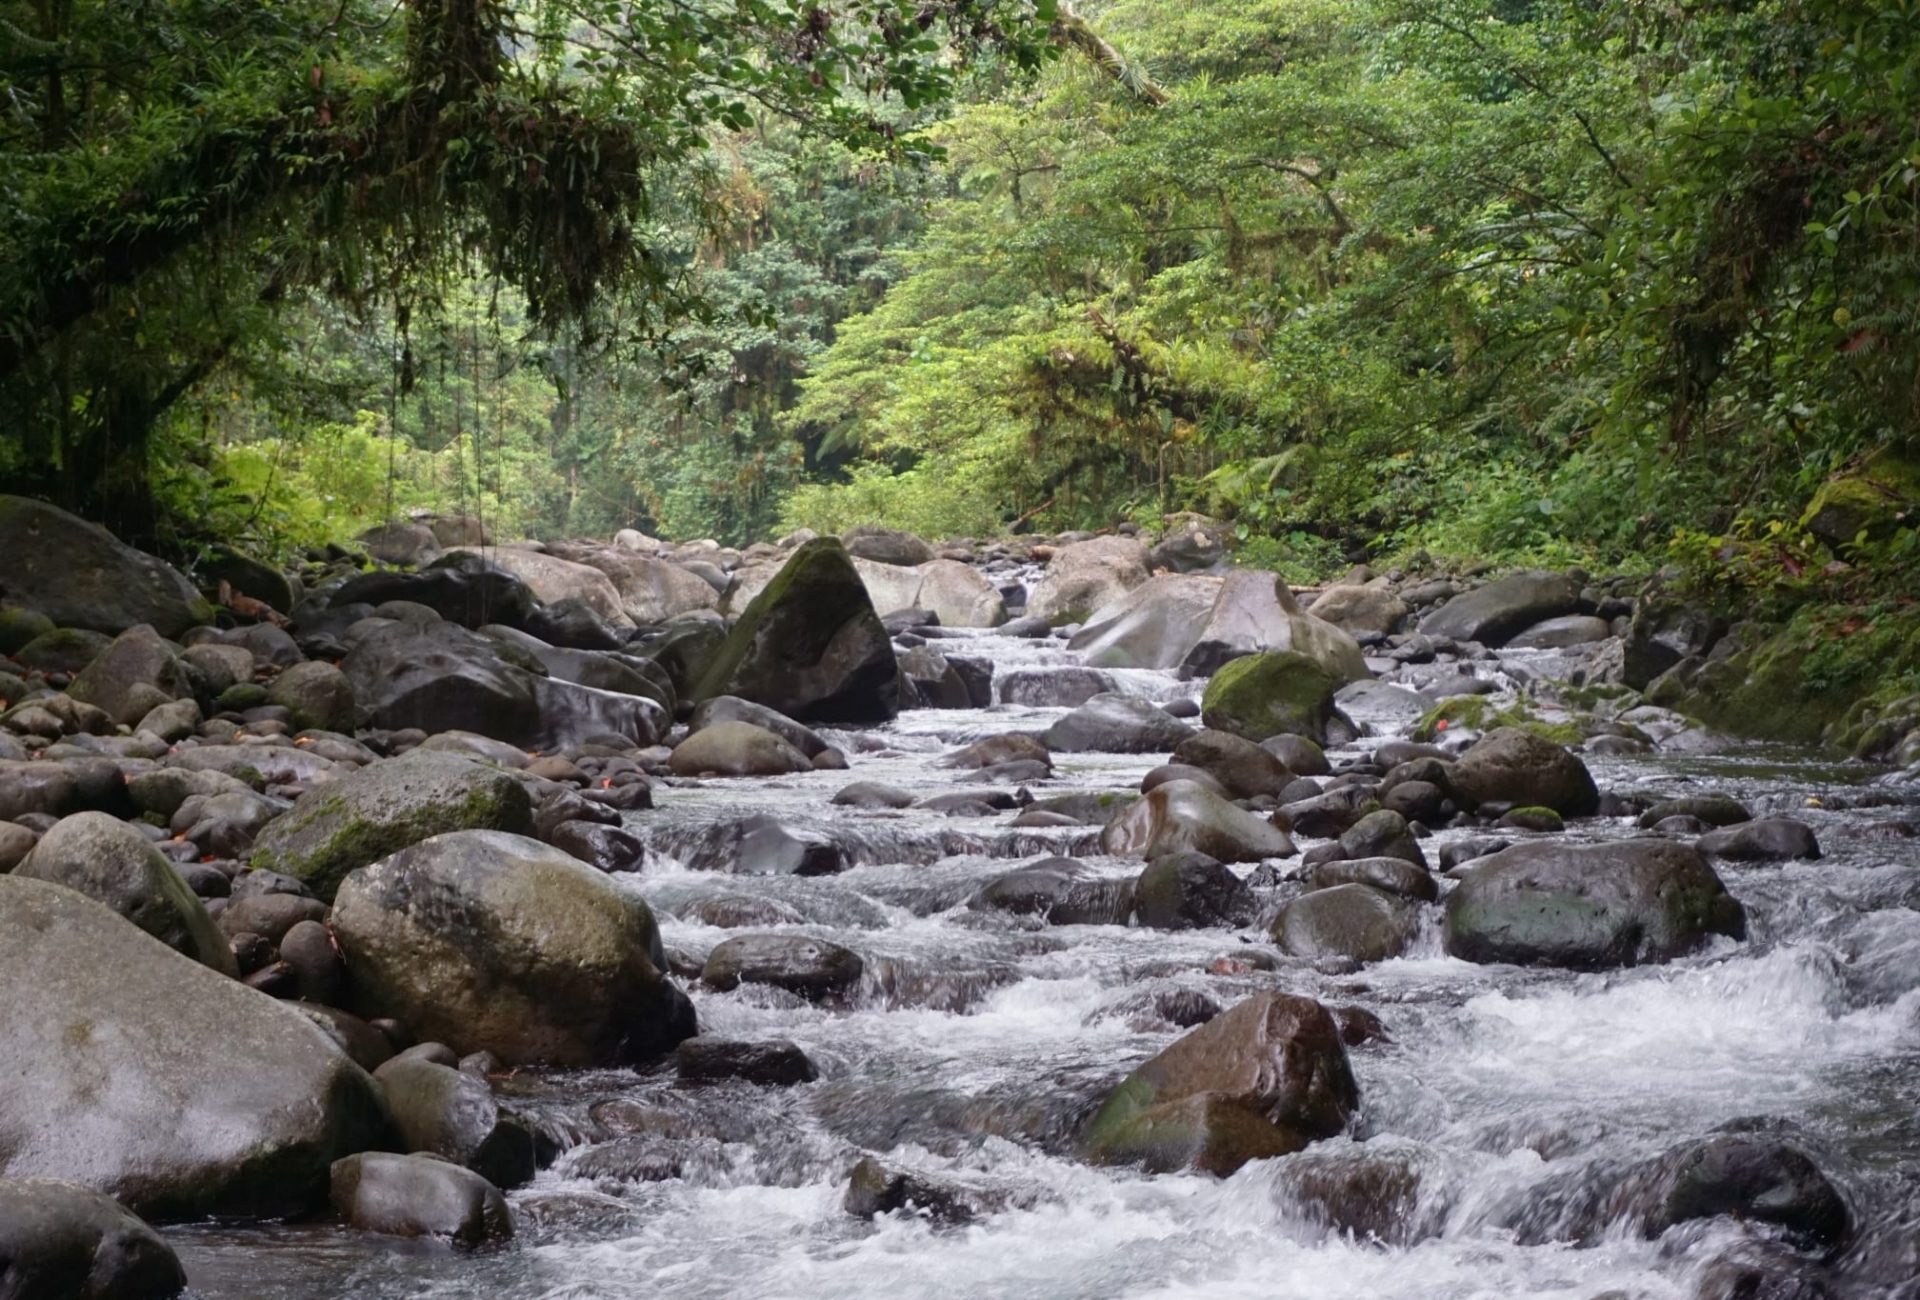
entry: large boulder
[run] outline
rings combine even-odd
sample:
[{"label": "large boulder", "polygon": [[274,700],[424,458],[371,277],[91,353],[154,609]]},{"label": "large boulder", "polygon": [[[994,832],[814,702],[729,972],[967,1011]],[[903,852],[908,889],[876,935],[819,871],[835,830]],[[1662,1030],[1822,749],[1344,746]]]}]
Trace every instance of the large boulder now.
[{"label": "large boulder", "polygon": [[1334,709],[1333,698],[1339,682],[1315,659],[1292,651],[1273,651],[1243,656],[1226,664],[1209,681],[1202,697],[1202,717],[1207,727],[1257,743],[1279,734],[1298,734],[1323,744]]},{"label": "large boulder", "polygon": [[19,878],[45,881],[70,888],[102,904],[173,949],[225,975],[238,976],[226,937],[218,930],[202,902],[158,849],[131,827],[106,813],[84,812],[63,819],[45,833],[12,873]]},{"label": "large boulder", "polygon": [[1204,854],[1183,851],[1153,859],[1135,883],[1135,908],[1140,924],[1150,928],[1172,930],[1240,925],[1251,919],[1257,906],[1251,890],[1227,866]]},{"label": "large boulder", "polygon": [[1710,610],[1679,597],[1657,582],[1649,584],[1638,598],[1623,646],[1620,680],[1625,684],[1643,692],[1653,680],[1684,660],[1706,655],[1726,632],[1726,621]]},{"label": "large boulder", "polygon": [[652,914],[644,902],[617,889],[606,876],[561,851],[520,836],[490,831],[462,831],[433,837],[349,875],[336,893],[332,924],[352,982],[366,1010],[398,1017],[419,1037],[444,1042],[459,1052],[491,1051],[506,1064],[545,1063],[567,1066],[634,1063],[654,1058],[693,1033],[691,1007],[663,975],[664,957]]},{"label": "large boulder", "polygon": [[1103,829],[1100,842],[1103,853],[1152,860],[1171,854],[1196,852],[1226,863],[1289,857],[1297,850],[1288,834],[1271,823],[1236,806],[1193,781],[1174,780],[1158,786],[1118,811]]},{"label": "large boulder", "polygon": [[854,556],[851,564],[859,575],[877,614],[884,618],[899,611],[917,608],[923,580],[922,572],[918,568],[901,566]]},{"label": "large boulder", "polygon": [[858,953],[836,943],[800,934],[780,933],[753,933],[735,936],[721,942],[709,954],[700,974],[703,983],[718,991],[729,991],[744,983],[773,986],[816,1002],[841,997],[858,984],[864,972],[864,962]]},{"label": "large boulder", "polygon": [[695,776],[706,774],[729,777],[781,775],[814,770],[811,759],[784,738],[763,727],[741,721],[717,721],[697,731],[674,748],[669,764],[674,775]]},{"label": "large boulder", "polygon": [[1463,754],[1449,772],[1453,790],[1476,804],[1503,803],[1518,807],[1546,807],[1568,816],[1589,816],[1598,809],[1598,790],[1586,765],[1566,748],[1518,727],[1501,727],[1486,734]]},{"label": "large boulder", "polygon": [[606,574],[593,567],[520,546],[504,546],[483,549],[453,548],[448,554],[470,553],[491,562],[520,578],[541,602],[549,606],[575,600],[614,627],[632,626],[618,590]]},{"label": "large boulder", "polygon": [[1443,636],[1459,641],[1472,641],[1498,647],[1524,630],[1547,619],[1578,612],[1579,592],[1574,582],[1564,575],[1541,571],[1526,571],[1513,574],[1451,599],[1420,621],[1420,632],[1430,637]]},{"label": "large boulder", "polygon": [[696,701],[731,693],[805,722],[863,723],[889,720],[898,712],[899,674],[890,639],[849,556],[833,538],[819,538],[802,545],[741,616],[693,692]]},{"label": "large boulder", "polygon": [[446,621],[433,623],[392,623],[369,634],[356,644],[341,665],[367,724],[384,729],[418,728],[430,732],[469,731],[528,749],[557,750],[595,735],[617,734],[639,745],[652,744],[666,731],[669,720],[662,706],[652,698],[606,691],[537,674],[503,658],[499,644]]},{"label": "large boulder", "polygon": [[474,1171],[498,1187],[513,1188],[532,1180],[536,1170],[536,1142],[532,1130],[518,1118],[501,1110],[486,1079],[418,1056],[400,1055],[382,1064],[374,1073],[387,1102],[395,1133],[405,1151],[437,1155]]},{"label": "large boulder", "polygon": [[48,1176],[78,1181],[149,1217],[273,1217],[301,1213],[324,1203],[331,1162],[384,1142],[388,1129],[377,1086],[310,1018],[170,949],[98,904],[66,888],[16,876],[0,876],[0,985],[13,994],[0,1021],[0,1060],[6,1061],[7,1087],[0,1090],[0,1177]]},{"label": "large boulder", "polygon": [[1285,580],[1270,571],[1248,570],[1231,573],[1223,579],[1209,616],[1179,666],[1187,676],[1208,676],[1233,657],[1267,651],[1289,651],[1311,658],[1340,684],[1370,676],[1358,644],[1346,631],[1302,611]]},{"label": "large boulder", "polygon": [[1173,747],[1173,760],[1202,770],[1217,780],[1232,798],[1249,798],[1265,795],[1279,795],[1295,778],[1295,774],[1273,753],[1250,740],[1228,732],[1208,729],[1195,733]]},{"label": "large boulder", "polygon": [[0,1295],[10,1300],[170,1300],[185,1290],[185,1274],[173,1250],[144,1222],[106,1196],[74,1182],[48,1178],[0,1179]]},{"label": "large boulder", "polygon": [[706,580],[678,565],[628,548],[555,544],[549,548],[564,559],[598,570],[609,580],[627,617],[636,625],[662,624],[679,615],[717,607],[720,595]]},{"label": "large boulder", "polygon": [[1086,664],[1098,668],[1170,669],[1178,666],[1194,646],[1223,586],[1218,578],[1161,573],[1096,611],[1069,642],[1069,648],[1080,652]]},{"label": "large boulder", "polygon": [[1862,461],[1831,476],[1814,495],[1800,519],[1801,528],[1835,547],[1851,546],[1862,534],[1870,541],[1885,540],[1904,522],[1911,526],[1916,508],[1920,508],[1920,463],[1892,447],[1881,447]]},{"label": "large boulder", "polygon": [[1290,1154],[1343,1131],[1359,1103],[1358,1090],[1334,1017],[1316,1001],[1284,993],[1259,993],[1185,1035],[1127,1076],[1091,1120],[1081,1139],[1082,1153],[1098,1164],[1140,1164],[1157,1173],[1190,1167],[1225,1176],[1252,1159]]},{"label": "large boulder", "polygon": [[1027,614],[1045,618],[1054,625],[1082,621],[1148,580],[1148,549],[1132,537],[1108,536],[1067,544],[1052,555],[1045,574],[1028,595]]},{"label": "large boulder", "polygon": [[255,839],[250,861],[256,869],[270,869],[305,883],[319,898],[329,901],[349,873],[432,836],[457,830],[490,830],[531,835],[533,820],[530,798],[521,781],[483,762],[451,752],[416,749],[398,757],[370,765],[309,790]]},{"label": "large boulder", "polygon": [[943,627],[995,628],[1007,619],[1005,601],[999,589],[972,565],[949,559],[937,559],[920,566],[921,582],[916,600],[917,605],[932,612]]},{"label": "large boulder", "polygon": [[1056,752],[1157,753],[1168,751],[1192,735],[1194,729],[1144,698],[1118,693],[1105,693],[1095,696],[1051,726],[1041,739],[1047,749]]},{"label": "large boulder", "polygon": [[441,554],[441,545],[430,526],[408,520],[401,520],[379,525],[361,532],[356,539],[372,559],[381,564],[415,566],[430,562]]},{"label": "large boulder", "polygon": [[48,504],[19,496],[0,495],[0,552],[9,556],[5,584],[7,599],[38,611],[60,626],[113,634],[146,623],[163,637],[175,637],[194,625],[212,621],[213,610],[183,574],[159,560],[122,544],[107,531]]},{"label": "large boulder", "polygon": [[1386,635],[1396,630],[1408,615],[1408,606],[1390,590],[1378,586],[1344,583],[1328,587],[1308,608],[1311,615],[1355,635],[1364,634]]},{"label": "large boulder", "polygon": [[192,692],[189,675],[174,648],[150,626],[140,625],[122,633],[78,674],[68,692],[73,698],[101,709],[116,723],[132,726],[157,706]]},{"label": "large boulder", "polygon": [[405,601],[431,608],[444,618],[471,629],[491,623],[521,626],[531,614],[536,600],[528,585],[516,575],[470,551],[460,551],[446,556],[417,573],[369,572],[350,579],[333,594],[330,604],[335,609],[357,604],[377,606],[393,601]]},{"label": "large boulder", "polygon": [[1696,849],[1663,839],[1650,838],[1581,845],[1542,841],[1518,844],[1482,859],[1460,872],[1460,882],[1445,904],[1445,948],[1451,955],[1475,962],[1595,969],[1663,962],[1695,950],[1712,935],[1745,936],[1745,912]]}]

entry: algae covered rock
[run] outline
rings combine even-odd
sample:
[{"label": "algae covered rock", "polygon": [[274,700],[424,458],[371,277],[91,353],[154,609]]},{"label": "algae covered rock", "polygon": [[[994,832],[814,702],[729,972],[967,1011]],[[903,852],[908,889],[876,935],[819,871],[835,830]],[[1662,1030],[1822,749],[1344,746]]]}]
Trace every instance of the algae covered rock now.
[{"label": "algae covered rock", "polygon": [[177,636],[193,625],[210,622],[214,611],[184,576],[166,563],[123,544],[103,529],[51,505],[23,497],[0,495],[0,552],[8,557],[5,585],[9,599],[38,611],[58,626],[114,634],[145,623],[164,637]]},{"label": "algae covered rock", "polygon": [[1334,711],[1333,696],[1340,683],[1315,659],[1292,651],[1271,651],[1235,658],[1220,669],[1209,682],[1202,699],[1202,717],[1207,727],[1257,742],[1282,733],[1303,735],[1324,744],[1327,724]]},{"label": "algae covered rock", "polygon": [[378,763],[308,790],[288,811],[268,824],[255,841],[250,861],[256,869],[269,869],[302,881],[321,899],[331,900],[341,881],[351,872],[434,835],[457,830],[492,830],[529,835],[533,828],[531,801],[521,781],[487,764],[450,752],[416,749],[397,758]]}]

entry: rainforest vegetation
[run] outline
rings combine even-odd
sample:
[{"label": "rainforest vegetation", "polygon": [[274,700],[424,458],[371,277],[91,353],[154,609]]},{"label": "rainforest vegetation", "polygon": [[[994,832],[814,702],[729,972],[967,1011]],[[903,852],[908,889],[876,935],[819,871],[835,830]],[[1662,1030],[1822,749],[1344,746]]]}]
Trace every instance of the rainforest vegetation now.
[{"label": "rainforest vegetation", "polygon": [[1862,475],[1896,507],[1914,499],[1920,315],[1920,0],[1085,0],[855,0],[828,8],[803,0],[380,0],[147,3],[7,3],[0,25],[0,388],[8,414],[0,476],[165,547],[227,542],[285,554],[420,506],[477,511],[508,534],[603,534],[622,526],[733,543],[879,521],[937,536],[1099,527],[1191,509],[1228,521],[1245,555],[1312,579],[1358,558],[1706,567],[1769,587],[1910,567],[1917,534],[1901,515],[1825,541],[1806,531],[1807,502],[1834,476]]}]

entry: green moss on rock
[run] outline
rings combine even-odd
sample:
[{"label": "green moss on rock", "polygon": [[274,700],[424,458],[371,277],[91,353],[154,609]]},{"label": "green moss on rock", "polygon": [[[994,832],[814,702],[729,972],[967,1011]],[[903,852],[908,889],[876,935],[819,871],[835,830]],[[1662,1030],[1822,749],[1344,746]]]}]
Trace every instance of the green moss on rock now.
[{"label": "green moss on rock", "polygon": [[1279,734],[1299,734],[1323,744],[1333,709],[1333,695],[1339,684],[1325,668],[1309,656],[1289,651],[1271,651],[1243,656],[1226,663],[1210,680],[1201,701],[1204,725],[1258,742]]}]

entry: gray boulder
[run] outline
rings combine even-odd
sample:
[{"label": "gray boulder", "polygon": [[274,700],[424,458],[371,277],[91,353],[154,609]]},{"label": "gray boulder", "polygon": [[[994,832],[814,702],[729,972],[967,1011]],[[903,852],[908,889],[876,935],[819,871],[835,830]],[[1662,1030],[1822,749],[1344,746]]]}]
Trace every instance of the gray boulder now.
[{"label": "gray boulder", "polygon": [[331,923],[354,985],[367,1010],[400,1019],[419,1037],[444,1042],[462,1054],[488,1049],[508,1065],[540,1062],[566,1066],[639,1062],[656,1057],[694,1032],[691,1007],[662,974],[665,958],[651,911],[643,901],[616,888],[607,876],[554,848],[520,836],[490,831],[462,831],[433,837],[350,874],[337,892]]},{"label": "gray boulder", "polygon": [[386,1099],[396,1135],[406,1152],[434,1154],[474,1171],[499,1188],[511,1189],[532,1180],[536,1170],[535,1138],[529,1126],[501,1110],[486,1081],[445,1065],[412,1056],[389,1059],[373,1073]]},{"label": "gray boulder", "polygon": [[607,575],[596,568],[518,545],[485,548],[484,552],[471,548],[449,548],[449,554],[470,554],[494,564],[521,579],[540,602],[550,606],[572,601],[579,603],[603,621],[617,628],[632,626],[619,592]]},{"label": "gray boulder", "polygon": [[1154,858],[1140,875],[1134,887],[1134,906],[1141,926],[1167,930],[1243,925],[1252,918],[1257,906],[1251,890],[1225,865],[1203,853],[1181,852]]},{"label": "gray boulder", "polygon": [[841,535],[842,544],[851,556],[891,565],[912,567],[932,562],[935,553],[931,545],[909,532],[862,524]]},{"label": "gray boulder", "polygon": [[1447,637],[1457,641],[1473,641],[1497,648],[1524,630],[1545,620],[1576,612],[1579,604],[1579,588],[1564,575],[1541,571],[1527,571],[1513,574],[1451,599],[1421,621],[1419,631],[1430,637]]},{"label": "gray boulder", "polygon": [[1355,635],[1370,633],[1383,636],[1394,632],[1405,619],[1409,611],[1407,605],[1389,590],[1371,585],[1339,584],[1326,589],[1307,609],[1313,616]]},{"label": "gray boulder", "polygon": [[1810,826],[1792,819],[1769,817],[1720,828],[1701,836],[1694,845],[1703,853],[1734,861],[1781,861],[1793,859],[1813,860],[1823,856],[1816,837]]},{"label": "gray boulder", "polygon": [[1220,580],[1208,577],[1160,574],[1098,609],[1068,643],[1093,668],[1128,668],[1169,669],[1178,666],[1194,646],[1220,592]]},{"label": "gray boulder", "polygon": [[288,709],[290,726],[295,730],[317,729],[351,734],[357,721],[353,687],[340,669],[327,662],[311,661],[289,666],[268,686],[268,703]]},{"label": "gray boulder", "polygon": [[1054,925],[1125,925],[1134,908],[1134,880],[1104,875],[1084,863],[1068,858],[1050,858],[1015,869],[989,882],[976,893],[968,905],[975,910],[1037,916]]},{"label": "gray boulder", "polygon": [[16,878],[46,881],[72,889],[102,904],[173,949],[229,977],[238,974],[229,946],[201,901],[153,844],[120,820],[99,812],[84,812],[66,818],[47,831],[13,873]]},{"label": "gray boulder", "polygon": [[0,1179],[0,1295],[10,1300],[169,1300],[185,1291],[185,1272],[171,1248],[139,1218],[100,1193],[73,1182],[49,1178]]},{"label": "gray boulder", "polygon": [[309,790],[286,813],[268,824],[254,842],[250,862],[255,868],[275,871],[306,883],[320,899],[330,900],[348,873],[434,835],[461,830],[492,830],[531,835],[533,825],[530,799],[521,781],[487,764],[454,753],[417,749],[395,758],[376,763]]},{"label": "gray boulder", "polygon": [[1193,734],[1193,729],[1144,698],[1117,693],[1105,693],[1094,697],[1052,725],[1041,738],[1048,751],[1059,752],[1156,753],[1169,751]]},{"label": "gray boulder", "polygon": [[1506,644],[1513,649],[1560,649],[1589,644],[1605,640],[1613,634],[1609,621],[1594,616],[1573,614],[1546,619],[1532,625],[1510,639]]},{"label": "gray boulder", "polygon": [[116,724],[133,725],[155,708],[192,691],[189,676],[173,646],[148,625],[140,625],[121,634],[75,678],[69,692],[72,698],[104,710]]},{"label": "gray boulder", "polygon": [[1475,962],[1595,969],[1664,962],[1693,951],[1715,935],[1743,938],[1746,930],[1744,911],[1696,849],[1661,839],[1638,839],[1580,846],[1543,841],[1519,844],[1483,858],[1459,872],[1460,882],[1445,903],[1445,947],[1451,955]]},{"label": "gray boulder", "polygon": [[1275,573],[1258,569],[1232,572],[1222,579],[1216,600],[1191,649],[1179,664],[1184,676],[1210,676],[1233,657],[1269,651],[1288,651],[1314,659],[1338,684],[1370,677],[1358,644],[1345,630],[1301,610],[1287,582]]},{"label": "gray boulder", "polygon": [[536,601],[532,592],[519,577],[471,552],[462,551],[444,557],[417,573],[369,572],[350,579],[335,592],[330,603],[334,610],[357,604],[379,606],[391,601],[405,601],[431,608],[445,619],[470,629],[493,623],[521,627],[532,613]]},{"label": "gray boulder", "polygon": [[781,775],[813,770],[813,761],[780,736],[764,728],[742,721],[723,721],[710,724],[686,738],[673,750],[669,767],[675,775],[692,776],[709,774],[726,777]]},{"label": "gray boulder", "polygon": [[1190,781],[1172,781],[1153,789],[1114,814],[1101,833],[1101,851],[1117,856],[1154,859],[1172,854],[1196,852],[1226,863],[1288,857],[1297,851],[1291,837],[1272,823],[1242,809]]},{"label": "gray boulder", "polygon": [[748,723],[774,733],[811,759],[829,748],[827,741],[817,733],[770,708],[731,696],[718,696],[703,702],[696,708],[688,724],[690,732],[697,732],[715,723],[728,721]]},{"label": "gray boulder", "polygon": [[702,983],[719,991],[728,991],[744,983],[774,986],[814,1001],[830,1000],[845,994],[860,981],[865,965],[858,953],[832,942],[797,934],[755,933],[735,936],[720,943],[709,954],[701,972]]},{"label": "gray boulder", "polygon": [[1042,617],[1055,625],[1081,621],[1149,580],[1148,553],[1146,547],[1132,537],[1099,537],[1062,546],[1051,557],[1045,574],[1030,592],[1026,608],[1030,616]]},{"label": "gray boulder", "polygon": [[450,1163],[421,1156],[369,1152],[339,1160],[331,1170],[331,1200],[344,1222],[360,1230],[398,1237],[438,1237],[463,1247],[476,1247],[507,1240],[513,1235],[511,1213],[501,1192],[480,1175]]},{"label": "gray boulder", "polygon": [[0,552],[9,556],[6,584],[8,598],[40,612],[60,627],[116,634],[141,624],[151,625],[161,636],[177,636],[193,625],[211,621],[213,610],[182,574],[160,560],[125,546],[101,528],[48,504],[17,496],[0,496]]},{"label": "gray boulder", "polygon": [[15,876],[0,877],[0,986],[17,992],[0,1024],[0,1058],[8,1063],[8,1086],[0,1092],[0,1177],[65,1177],[107,1194],[146,1217],[274,1217],[300,1213],[323,1203],[332,1161],[386,1141],[387,1124],[375,1082],[308,1018],[166,947],[93,901],[63,887]]}]

